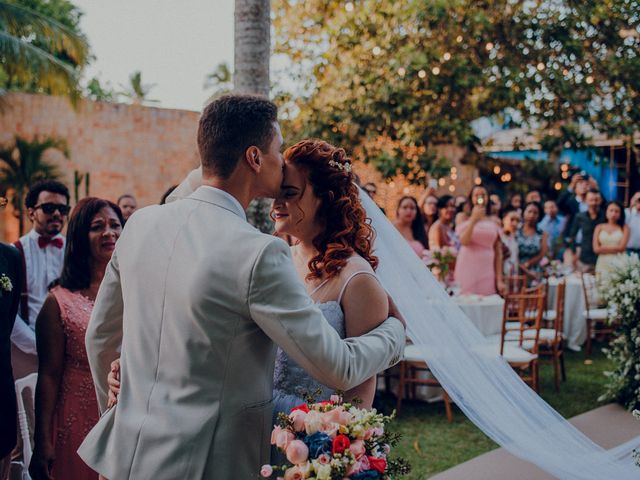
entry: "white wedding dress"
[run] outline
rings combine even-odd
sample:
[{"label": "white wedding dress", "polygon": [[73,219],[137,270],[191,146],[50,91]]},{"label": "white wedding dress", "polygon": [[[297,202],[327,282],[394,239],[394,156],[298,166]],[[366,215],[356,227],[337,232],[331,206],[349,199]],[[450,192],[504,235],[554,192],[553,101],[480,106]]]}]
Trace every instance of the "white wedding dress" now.
[{"label": "white wedding dress", "polygon": [[[632,449],[640,447],[640,436],[612,450],[605,450],[593,442],[569,423],[523,382],[501,356],[493,344],[480,333],[462,311],[451,299],[394,227],[370,198],[361,190],[361,199],[377,235],[374,245],[374,253],[380,260],[377,275],[385,288],[391,294],[407,322],[407,335],[416,346],[434,374],[456,404],[486,435],[514,455],[533,463],[542,469],[563,480],[630,480],[640,478],[640,469],[634,465],[631,455]],[[170,201],[189,195],[201,183],[199,170],[194,170],[170,196]],[[635,421],[629,413],[629,421]]]}]

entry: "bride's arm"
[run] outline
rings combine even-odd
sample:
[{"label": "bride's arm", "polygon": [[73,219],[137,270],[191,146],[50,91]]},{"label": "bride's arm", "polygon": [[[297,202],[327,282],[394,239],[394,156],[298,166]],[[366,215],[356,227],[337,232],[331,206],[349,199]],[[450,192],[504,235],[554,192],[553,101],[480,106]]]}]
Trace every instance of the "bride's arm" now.
[{"label": "bride's arm", "polygon": [[[367,333],[382,323],[387,317],[389,313],[389,305],[386,292],[374,276],[366,274],[360,274],[353,277],[346,287],[341,303],[345,316],[346,337],[357,337]],[[363,383],[345,393],[345,402],[356,398],[362,399],[364,408],[371,408],[375,391],[376,380],[375,376],[370,378]]]}]

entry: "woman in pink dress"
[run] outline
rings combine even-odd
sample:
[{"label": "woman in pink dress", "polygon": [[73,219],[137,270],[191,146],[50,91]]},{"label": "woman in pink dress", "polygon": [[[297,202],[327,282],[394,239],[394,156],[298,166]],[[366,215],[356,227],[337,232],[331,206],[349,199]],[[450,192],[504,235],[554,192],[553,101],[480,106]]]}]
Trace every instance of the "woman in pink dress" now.
[{"label": "woman in pink dress", "polygon": [[502,293],[505,289],[503,278],[502,255],[502,248],[499,235],[500,227],[490,217],[490,209],[489,196],[485,188],[481,186],[474,186],[469,196],[470,202],[473,207],[470,218],[457,226],[456,231],[460,238],[461,246],[456,262],[454,275],[455,281],[460,287],[462,294],[492,295],[498,292]]},{"label": "woman in pink dress", "polygon": [[400,199],[396,212],[396,220],[394,223],[395,226],[418,256],[422,257],[423,251],[428,249],[428,243],[423,218],[416,199],[410,196],[405,196]]},{"label": "woman in pink dress", "polygon": [[36,337],[39,361],[39,369],[35,407],[36,418],[34,451],[29,470],[32,480],[79,480],[98,479],[98,474],[85,465],[76,452],[83,439],[98,420],[99,415],[94,386],[86,354],[84,338],[96,295],[122,228],[123,221],[120,209],[114,204],[105,200],[90,197],[81,200],[74,209],[69,223],[63,270],[57,286],[52,288],[37,319]]}]

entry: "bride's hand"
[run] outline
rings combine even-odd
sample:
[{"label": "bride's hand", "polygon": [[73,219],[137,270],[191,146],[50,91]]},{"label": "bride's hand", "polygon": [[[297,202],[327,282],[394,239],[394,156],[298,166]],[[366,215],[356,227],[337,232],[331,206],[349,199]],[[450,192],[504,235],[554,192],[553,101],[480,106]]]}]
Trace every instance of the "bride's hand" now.
[{"label": "bride's hand", "polygon": [[116,404],[118,400],[118,396],[120,392],[120,359],[115,359],[111,364],[111,369],[107,377],[109,389],[108,396],[108,401],[107,408],[110,408]]},{"label": "bride's hand", "polygon": [[393,317],[398,319],[402,324],[405,329],[406,330],[407,325],[405,320],[394,301],[392,297],[388,294],[387,295],[387,296],[389,304],[389,317]]}]

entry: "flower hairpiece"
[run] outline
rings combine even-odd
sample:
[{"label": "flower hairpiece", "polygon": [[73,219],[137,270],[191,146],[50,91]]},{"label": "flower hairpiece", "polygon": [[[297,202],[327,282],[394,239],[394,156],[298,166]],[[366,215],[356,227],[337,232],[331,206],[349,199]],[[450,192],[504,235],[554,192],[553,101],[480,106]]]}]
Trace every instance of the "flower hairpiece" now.
[{"label": "flower hairpiece", "polygon": [[349,162],[341,163],[334,160],[330,160],[328,163],[329,165],[338,169],[339,170],[344,171],[348,173],[350,173],[352,169],[351,163]]}]

